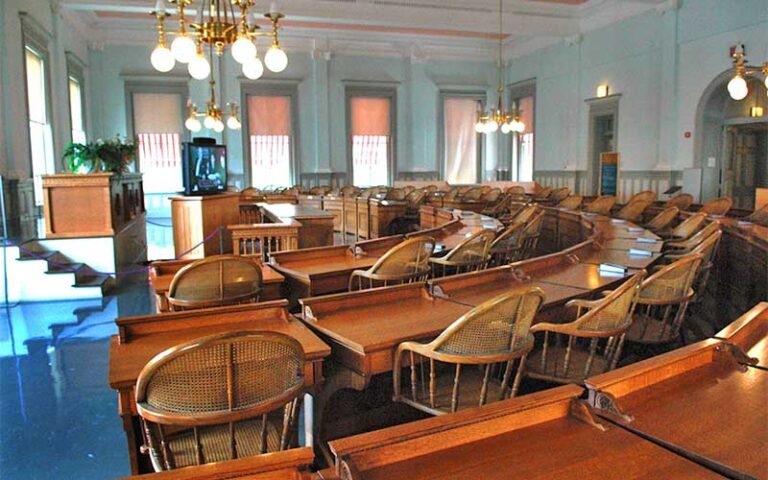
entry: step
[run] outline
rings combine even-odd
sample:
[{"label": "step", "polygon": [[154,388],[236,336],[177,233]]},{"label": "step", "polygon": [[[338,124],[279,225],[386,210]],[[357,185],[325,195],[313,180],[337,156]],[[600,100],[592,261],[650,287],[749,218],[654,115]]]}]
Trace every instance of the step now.
[{"label": "step", "polygon": [[50,264],[49,262],[48,270],[45,272],[48,274],[68,274],[66,273],[76,274],[86,265],[82,263],[56,263]]},{"label": "step", "polygon": [[28,261],[43,260],[47,261],[55,257],[59,252],[55,251],[27,252],[22,250],[18,259],[18,261]]}]

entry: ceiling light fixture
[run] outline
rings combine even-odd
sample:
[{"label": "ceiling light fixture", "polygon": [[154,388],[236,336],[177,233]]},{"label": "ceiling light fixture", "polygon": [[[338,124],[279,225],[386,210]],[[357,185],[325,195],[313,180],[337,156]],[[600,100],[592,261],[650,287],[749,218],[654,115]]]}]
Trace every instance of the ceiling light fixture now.
[{"label": "ceiling light fixture", "polygon": [[734,69],[734,75],[728,83],[727,88],[731,98],[738,101],[746,98],[749,93],[747,82],[745,77],[750,76],[756,76],[762,74],[764,77],[765,86],[768,90],[768,60],[764,62],[761,67],[748,65],[746,61],[744,44],[739,44],[731,48],[731,55],[733,59]]}]

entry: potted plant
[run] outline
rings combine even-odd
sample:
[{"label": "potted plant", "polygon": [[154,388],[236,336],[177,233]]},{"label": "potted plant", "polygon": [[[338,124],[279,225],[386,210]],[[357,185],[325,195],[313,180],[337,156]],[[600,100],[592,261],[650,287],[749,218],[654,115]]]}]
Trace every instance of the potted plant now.
[{"label": "potted plant", "polygon": [[102,165],[100,160],[96,154],[93,144],[83,144],[70,142],[66,147],[62,156],[66,170],[73,173],[85,174],[98,172],[102,170]]},{"label": "potted plant", "polygon": [[82,144],[76,143],[69,143],[62,155],[65,167],[69,172],[82,174],[104,172],[110,172],[119,175],[127,172],[130,165],[134,160],[138,146],[135,139],[122,138],[118,135],[113,139],[109,139],[105,141],[100,139],[93,143]]}]

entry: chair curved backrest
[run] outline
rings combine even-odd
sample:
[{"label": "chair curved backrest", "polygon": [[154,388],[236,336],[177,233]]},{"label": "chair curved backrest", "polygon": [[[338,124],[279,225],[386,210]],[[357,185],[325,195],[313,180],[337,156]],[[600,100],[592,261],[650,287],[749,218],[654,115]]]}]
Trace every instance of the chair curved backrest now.
[{"label": "chair curved backrest", "polygon": [[484,192],[482,187],[475,187],[468,190],[462,195],[461,199],[469,201],[476,201],[480,200],[483,196]]},{"label": "chair curved backrest", "polygon": [[697,212],[671,230],[669,237],[675,240],[686,240],[695,234],[702,226],[706,220],[707,215],[702,212]]},{"label": "chair curved backrest", "polygon": [[677,339],[689,303],[694,297],[693,285],[703,258],[701,254],[687,255],[672,263],[663,267],[645,280],[642,285],[633,324],[627,334],[627,341],[646,344],[653,343],[666,343]]},{"label": "chair curved backrest", "polygon": [[425,191],[429,194],[437,192],[439,190],[438,186],[432,184],[425,187],[424,186]]},{"label": "chair curved backrest", "polygon": [[533,257],[536,253],[545,214],[545,211],[538,211],[525,225],[522,235],[523,235],[523,248],[521,254],[521,259],[527,259]]},{"label": "chair curved backrest", "polygon": [[446,256],[439,258],[431,258],[430,261],[434,266],[433,273],[436,276],[444,276],[450,271],[454,273],[460,273],[485,268],[490,258],[490,246],[496,235],[494,231],[483,229],[476,232],[464,240],[450,251]]},{"label": "chair curved backrest", "polygon": [[386,193],[385,200],[401,201],[405,200],[407,195],[404,189],[397,188],[393,188]]},{"label": "chair curved backrest", "polygon": [[592,213],[605,216],[609,215],[616,202],[616,198],[614,196],[607,195],[598,197],[594,200],[583,209],[584,212]]},{"label": "chair curved backrest", "polygon": [[400,242],[379,258],[373,266],[367,270],[355,270],[350,277],[348,291],[385,286],[426,280],[430,270],[429,264],[430,258],[434,251],[435,242],[431,237],[419,236]]},{"label": "chair curved backrest", "polygon": [[522,223],[512,223],[500,233],[492,243],[490,247],[491,258],[490,263],[491,266],[498,266],[512,263],[521,259],[524,245],[524,233],[526,225]]},{"label": "chair curved backrest", "polygon": [[752,222],[764,226],[768,226],[768,203],[761,208],[757,209],[748,216],[744,218],[745,221]]},{"label": "chair curved backrest", "polygon": [[[430,414],[437,415],[456,411],[465,406],[481,406],[487,403],[488,395],[494,389],[496,400],[516,396],[521,378],[526,356],[533,346],[533,337],[530,333],[530,327],[537,312],[544,301],[544,292],[538,288],[532,287],[522,292],[511,292],[503,294],[478,305],[455,321],[430,343],[405,342],[399,345],[395,355],[393,372],[394,400],[401,401]],[[485,365],[483,379],[478,391],[468,392],[469,388],[461,388],[461,365]],[[401,376],[402,356],[408,352],[411,373],[410,396],[402,393]],[[438,372],[438,362],[451,364],[455,366],[450,376],[454,382],[441,390],[444,383],[436,379]],[[416,367],[420,365],[429,364],[429,389],[427,393],[424,375],[420,386]],[[506,364],[500,383],[491,377],[490,370],[494,363]],[[509,384],[514,360],[520,358],[518,370],[511,388]],[[416,356],[428,359],[428,362],[419,362]],[[471,370],[464,375],[472,374]]]},{"label": "chair curved backrest", "polygon": [[728,197],[721,197],[709,201],[704,204],[699,211],[700,212],[705,213],[709,215],[726,215],[731,208],[733,204],[732,198]]},{"label": "chair curved backrest", "polygon": [[444,195],[444,199],[448,200],[452,200],[458,197],[460,193],[460,188],[458,187],[453,187]]},{"label": "chair curved backrest", "polygon": [[[289,335],[273,332],[246,331],[214,335],[194,340],[171,348],[155,356],[139,373],[135,390],[137,410],[142,420],[145,437],[154,468],[158,471],[255,455],[288,448],[295,433],[300,398],[304,391],[304,354],[301,344]],[[269,417],[282,416],[279,421]]]},{"label": "chair curved backrest", "polygon": [[664,229],[668,228],[677,217],[679,213],[679,208],[672,206],[674,207],[668,207],[661,211],[645,224],[645,228],[654,231],[664,230]]},{"label": "chair curved backrest", "polygon": [[411,185],[406,185],[408,186],[402,187],[402,190],[405,192],[406,196],[415,190],[417,188]]},{"label": "chair curved backrest", "polygon": [[309,192],[310,195],[325,195],[329,193],[332,189],[330,186],[318,186],[310,189]]},{"label": "chair curved backrest", "polygon": [[687,211],[693,203],[694,199],[692,195],[686,193],[682,193],[675,196],[669,199],[664,205],[664,207],[677,207],[681,211]]},{"label": "chair curved backrest", "polygon": [[631,202],[627,204],[619,210],[615,216],[618,218],[634,222],[638,221],[642,216],[643,212],[653,203],[643,199]]},{"label": "chair curved backrest", "polygon": [[538,205],[533,204],[523,208],[512,220],[515,223],[528,223],[531,218],[541,210]]},{"label": "chair curved backrest", "polygon": [[502,193],[501,189],[497,188],[493,188],[483,195],[482,200],[486,202],[495,202],[501,197]]},{"label": "chair curved backrest", "polygon": [[562,187],[557,189],[553,190],[548,199],[555,202],[559,202],[568,197],[571,193],[570,188],[566,187]]},{"label": "chair curved backrest", "polygon": [[521,186],[511,186],[507,188],[506,188],[504,193],[517,196],[524,196],[525,194],[525,188]]},{"label": "chair curved backrest", "polygon": [[175,275],[171,282],[168,293],[168,301],[172,310],[179,310],[211,307],[258,301],[258,297],[263,287],[261,265],[249,258],[232,255],[217,255],[196,261],[179,270]]},{"label": "chair curved backrest", "polygon": [[627,205],[637,201],[641,201],[650,204],[656,201],[657,197],[657,193],[653,191],[643,191],[633,195],[627,202]]},{"label": "chair curved backrest", "polygon": [[717,222],[710,222],[687,239],[679,241],[668,241],[664,246],[666,251],[670,254],[681,254],[690,253],[706,239],[710,236],[720,231],[720,224]]},{"label": "chair curved backrest", "polygon": [[583,199],[582,195],[570,195],[559,202],[558,206],[556,207],[568,210],[579,210],[581,206]]},{"label": "chair curved backrest", "polygon": [[549,198],[553,191],[553,187],[543,187],[534,194],[534,200],[539,200],[537,201],[545,200]]},{"label": "chair curved backrest", "polygon": [[356,194],[358,190],[356,186],[350,185],[349,185],[342,187],[340,190],[341,195],[346,196],[352,196]]},{"label": "chair curved backrest", "polygon": [[415,189],[406,196],[405,200],[408,204],[408,208],[416,213],[418,213],[419,206],[423,203],[427,195],[427,191],[423,189]]}]

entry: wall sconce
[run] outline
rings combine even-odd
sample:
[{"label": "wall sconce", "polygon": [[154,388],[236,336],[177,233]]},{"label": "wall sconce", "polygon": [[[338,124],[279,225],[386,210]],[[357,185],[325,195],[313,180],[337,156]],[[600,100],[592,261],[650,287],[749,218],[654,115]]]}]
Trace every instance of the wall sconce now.
[{"label": "wall sconce", "polygon": [[607,84],[601,84],[597,86],[597,90],[596,94],[597,98],[603,98],[608,96],[609,94],[609,85]]},{"label": "wall sconce", "polygon": [[750,116],[754,118],[758,117],[762,117],[764,112],[763,107],[757,106],[752,106],[750,112]]}]

